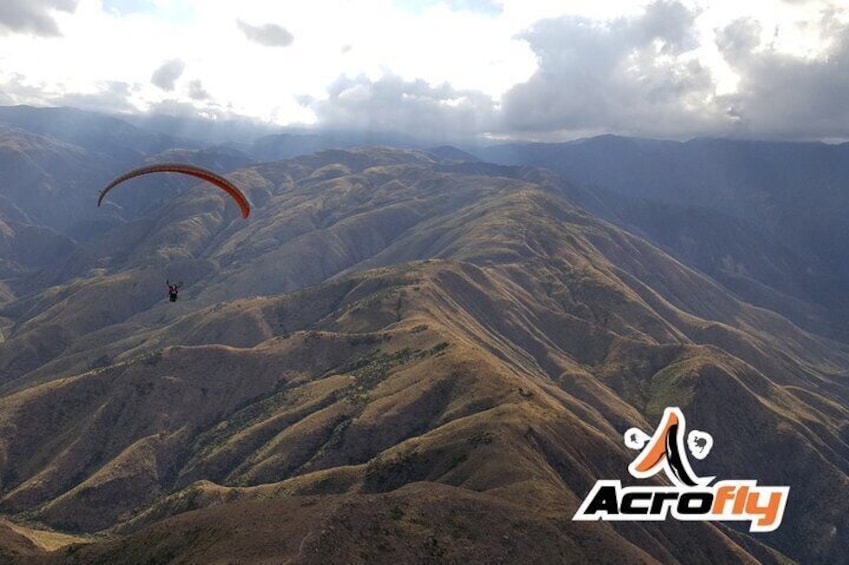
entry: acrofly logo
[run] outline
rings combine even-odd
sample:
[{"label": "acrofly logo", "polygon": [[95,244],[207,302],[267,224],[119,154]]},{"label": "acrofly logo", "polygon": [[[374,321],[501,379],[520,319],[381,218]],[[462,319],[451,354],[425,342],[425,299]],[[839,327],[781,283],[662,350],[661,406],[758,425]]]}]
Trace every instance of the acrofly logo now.
[{"label": "acrofly logo", "polygon": [[674,486],[622,486],[619,480],[598,480],[572,519],[579,521],[612,520],[627,521],[659,521],[667,519],[670,513],[675,519],[694,521],[749,521],[749,532],[768,532],[777,529],[782,522],[790,487],[758,486],[756,480],[723,480],[709,485],[716,477],[700,477],[692,470],[688,455],[700,460],[708,456],[713,446],[713,437],[709,434],[695,429],[686,435],[684,415],[678,407],[666,408],[659,426],[651,437],[638,428],[632,428],[624,433],[625,446],[640,452],[627,469],[637,479],[647,479],[662,471]]}]

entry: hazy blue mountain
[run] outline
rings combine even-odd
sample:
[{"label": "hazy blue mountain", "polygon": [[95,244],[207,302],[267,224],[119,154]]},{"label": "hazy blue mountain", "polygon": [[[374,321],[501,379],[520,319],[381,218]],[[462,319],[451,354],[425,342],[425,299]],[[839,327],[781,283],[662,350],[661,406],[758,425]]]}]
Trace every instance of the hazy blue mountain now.
[{"label": "hazy blue mountain", "polygon": [[[849,144],[792,143],[707,139],[679,142],[605,136],[557,144],[506,144],[474,149],[476,156],[502,164],[544,167],[595,195],[581,204],[617,223],[638,229],[682,259],[726,280],[748,278],[796,298],[816,303],[845,319],[849,306]],[[731,283],[748,298],[754,298],[742,285]]]},{"label": "hazy blue mountain", "polygon": [[36,108],[28,106],[0,107],[0,125],[20,128],[30,133],[40,135],[85,148],[109,158],[124,161],[130,161],[174,147],[200,147],[202,144],[187,137],[168,135],[137,127],[118,117],[65,107],[47,108]]}]

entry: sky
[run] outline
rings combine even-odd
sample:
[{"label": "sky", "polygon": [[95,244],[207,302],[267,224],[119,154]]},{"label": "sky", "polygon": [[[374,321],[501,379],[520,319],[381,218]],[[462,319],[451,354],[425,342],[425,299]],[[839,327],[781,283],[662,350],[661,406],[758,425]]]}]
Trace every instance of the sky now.
[{"label": "sky", "polygon": [[793,140],[849,141],[849,0],[284,0],[2,0],[0,7],[0,105],[67,106],[118,114],[152,113],[218,119],[246,118],[269,125],[398,132],[431,139],[470,139],[560,141],[606,133],[677,140],[703,136]]}]

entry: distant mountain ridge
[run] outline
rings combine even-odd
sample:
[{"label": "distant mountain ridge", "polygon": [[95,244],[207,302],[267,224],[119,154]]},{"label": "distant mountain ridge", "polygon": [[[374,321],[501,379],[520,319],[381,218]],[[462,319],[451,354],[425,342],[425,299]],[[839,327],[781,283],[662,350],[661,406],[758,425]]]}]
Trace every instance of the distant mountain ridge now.
[{"label": "distant mountain ridge", "polygon": [[27,106],[0,106],[0,124],[19,128],[31,133],[52,138],[100,152],[114,159],[130,160],[161,151],[175,146],[200,147],[200,143],[184,137],[171,136],[154,132],[136,127],[117,117],[65,107],[47,108],[38,108]]},{"label": "distant mountain ridge", "polygon": [[[599,186],[617,193],[687,206],[707,208],[748,221],[779,234],[784,230],[790,230],[789,236],[801,237],[803,228],[814,231],[807,238],[787,240],[807,252],[820,252],[824,244],[831,244],[842,254],[845,250],[841,242],[846,240],[846,222],[840,221],[849,207],[849,194],[843,189],[849,182],[849,143],[839,144],[742,141],[703,138],[680,142],[602,136],[563,144],[509,144],[484,148],[474,152],[489,161],[506,164],[539,166],[549,169],[576,183]],[[849,274],[842,260],[836,263],[842,276]]]},{"label": "distant mountain ridge", "polygon": [[[849,182],[849,144],[791,143],[705,139],[678,142],[604,136],[560,144],[508,144],[477,149],[472,152],[484,159],[504,164],[543,167],[580,186],[590,187],[594,197],[581,200],[581,205],[629,229],[638,230],[686,262],[696,265],[742,293],[748,299],[775,307],[780,298],[766,299],[763,289],[767,286],[796,299],[812,302],[834,312],[835,320],[845,319],[849,308]],[[788,314],[794,307],[788,304],[783,311]],[[759,241],[755,249],[742,249]]]}]

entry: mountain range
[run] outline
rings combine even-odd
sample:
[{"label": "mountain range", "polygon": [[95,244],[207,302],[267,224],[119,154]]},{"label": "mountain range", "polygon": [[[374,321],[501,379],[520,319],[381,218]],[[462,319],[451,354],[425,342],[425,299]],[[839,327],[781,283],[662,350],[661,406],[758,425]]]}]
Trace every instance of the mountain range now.
[{"label": "mountain range", "polygon": [[[604,137],[565,144],[449,148],[340,144],[310,136],[300,154],[296,135],[221,145],[159,133],[113,118],[62,109],[5,108],[0,114],[0,156],[4,178],[0,203],[0,330],[0,557],[16,563],[268,562],[698,562],[837,563],[849,560],[842,533],[849,529],[849,344],[846,324],[845,221],[843,146],[702,140],[684,143]],[[711,433],[716,443],[708,459],[691,462],[698,474],[791,487],[784,521],[776,532],[757,534],[734,522],[573,522],[572,516],[598,478],[634,483],[626,471],[634,455],[622,442],[629,428],[652,431],[668,406],[680,406],[693,426]],[[254,207],[248,220],[216,189],[173,177],[140,179],[97,208],[97,191],[112,177],[138,162],[183,160],[216,169],[244,189]],[[164,301],[164,280],[184,281],[179,302]],[[255,153],[286,140],[289,154]]]}]

